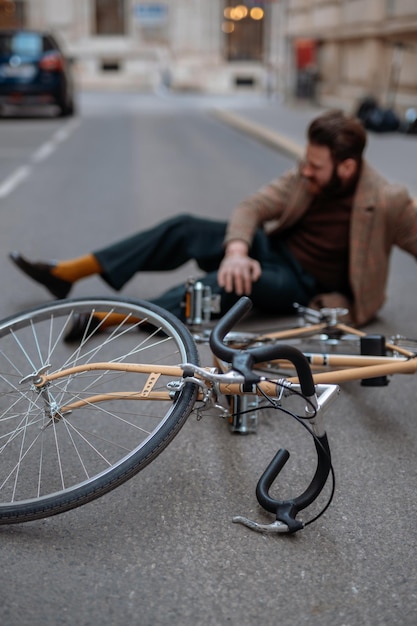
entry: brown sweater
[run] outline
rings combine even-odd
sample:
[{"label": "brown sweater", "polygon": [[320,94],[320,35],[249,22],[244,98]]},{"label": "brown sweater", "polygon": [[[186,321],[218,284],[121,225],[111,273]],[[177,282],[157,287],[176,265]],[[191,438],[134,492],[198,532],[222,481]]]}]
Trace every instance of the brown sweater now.
[{"label": "brown sweater", "polygon": [[282,235],[292,253],[306,271],[316,278],[321,289],[326,292],[337,291],[348,294],[349,238],[349,227],[353,198],[351,194],[349,197],[332,197],[320,196],[314,199],[306,212],[298,222]]}]

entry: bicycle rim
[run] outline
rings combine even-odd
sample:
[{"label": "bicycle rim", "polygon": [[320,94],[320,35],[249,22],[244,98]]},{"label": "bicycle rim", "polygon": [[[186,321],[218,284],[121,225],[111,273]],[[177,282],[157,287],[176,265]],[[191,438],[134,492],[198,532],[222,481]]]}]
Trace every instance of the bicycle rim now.
[{"label": "bicycle rim", "polygon": [[[176,317],[151,303],[113,298],[87,298],[54,302],[16,315],[0,322],[0,524],[22,522],[57,514],[81,505],[106,493],[135,474],[155,458],[173,438],[187,418],[195,402],[196,385],[188,384],[179,389],[180,379],[164,375],[150,377],[148,373],[91,369],[53,380],[40,388],[35,384],[41,373],[55,374],[70,367],[102,362],[134,364],[141,363],[175,366],[185,362],[198,363],[197,349],[189,331]],[[84,315],[84,329],[77,341],[67,342],[65,338],[78,315]],[[154,400],[145,395],[150,389]],[[168,391],[168,382],[175,391]]]}]

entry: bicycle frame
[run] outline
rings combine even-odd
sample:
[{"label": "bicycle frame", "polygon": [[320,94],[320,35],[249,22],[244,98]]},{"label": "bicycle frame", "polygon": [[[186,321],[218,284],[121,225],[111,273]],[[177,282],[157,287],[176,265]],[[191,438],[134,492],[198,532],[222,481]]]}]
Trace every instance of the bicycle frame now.
[{"label": "bicycle frame", "polygon": [[[95,363],[72,367],[50,374],[41,374],[33,377],[32,383],[41,393],[51,382],[73,376],[81,372],[98,370],[109,371],[127,371],[133,373],[149,374],[146,383],[141,391],[121,392],[116,391],[90,396],[60,407],[58,412],[62,414],[90,404],[115,399],[131,400],[172,401],[172,394],[178,392],[181,386],[188,383],[194,383],[198,385],[199,389],[197,400],[208,404],[210,396],[244,396],[251,395],[277,397],[277,385],[281,385],[281,390],[302,391],[298,379],[281,379],[276,381],[262,380],[248,388],[245,376],[232,369],[227,371],[226,363],[216,358],[222,373],[213,372],[213,368],[204,368],[188,363],[175,367],[152,364],[128,364],[107,362]],[[308,397],[309,401],[315,405],[316,410],[327,408],[328,402],[338,390],[335,384],[320,384],[315,386],[315,392]],[[174,379],[171,388],[166,391],[152,391],[161,374],[170,376]],[[311,418],[311,424],[316,435],[321,436],[325,433],[319,420]],[[174,383],[178,379],[182,380],[181,384]]]},{"label": "bicycle frame", "polygon": [[[328,371],[312,375],[315,384],[341,384],[351,381],[358,381],[397,374],[415,374],[417,370],[417,354],[389,342],[385,342],[385,348],[393,351],[402,356],[355,355],[341,354],[304,352],[307,359],[313,369],[318,367],[330,370],[334,368],[343,368],[338,371]],[[329,327],[328,323],[324,322],[299,328],[288,329],[284,331],[272,332],[261,335],[256,339],[260,342],[270,340],[286,340],[314,335],[314,334],[327,331]],[[336,323],[331,326],[332,331],[338,331],[342,333],[355,335],[360,338],[366,338],[367,334],[343,323]],[[274,365],[284,366],[283,362],[273,361]],[[297,378],[288,378],[293,383]]]}]

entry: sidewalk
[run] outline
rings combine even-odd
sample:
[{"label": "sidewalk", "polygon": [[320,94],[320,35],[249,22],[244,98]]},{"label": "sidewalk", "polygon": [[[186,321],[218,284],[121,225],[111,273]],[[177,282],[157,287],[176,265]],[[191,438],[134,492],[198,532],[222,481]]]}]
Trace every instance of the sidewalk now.
[{"label": "sidewalk", "polygon": [[[216,116],[231,125],[251,135],[272,147],[285,152],[296,159],[304,153],[306,130],[310,121],[324,110],[307,104],[283,104],[276,101],[264,99],[258,102],[248,101],[247,106],[243,100],[241,104],[236,104],[235,99],[230,106],[223,106],[213,111]],[[417,136],[397,133],[379,133],[368,132],[368,142],[365,155],[370,164],[374,167],[391,182],[397,182],[405,185],[413,197],[417,197]]]}]

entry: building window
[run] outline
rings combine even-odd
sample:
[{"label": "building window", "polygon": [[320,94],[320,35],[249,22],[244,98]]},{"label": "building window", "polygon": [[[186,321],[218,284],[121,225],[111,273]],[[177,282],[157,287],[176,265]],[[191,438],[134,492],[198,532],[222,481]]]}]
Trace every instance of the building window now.
[{"label": "building window", "polygon": [[124,35],[126,31],[125,16],[125,0],[95,0],[96,35]]},{"label": "building window", "polygon": [[225,42],[225,56],[228,61],[263,61],[263,51],[265,12],[264,3],[263,1],[246,0],[246,4],[242,4],[242,0],[225,0],[223,15],[222,30],[224,34]]},{"label": "building window", "polygon": [[16,0],[17,1],[9,0],[0,0],[0,28],[21,28],[25,26],[25,4],[23,0],[22,1]]}]

